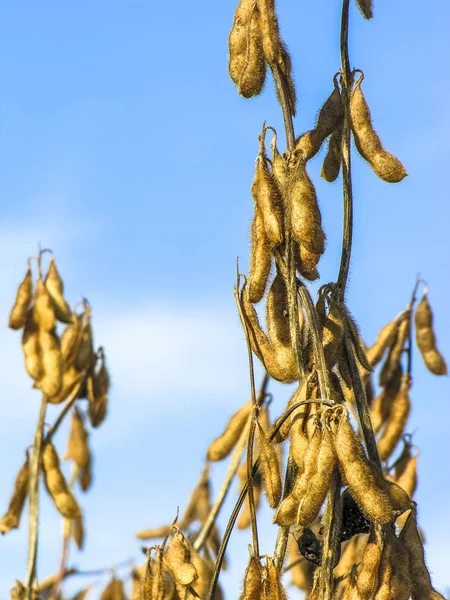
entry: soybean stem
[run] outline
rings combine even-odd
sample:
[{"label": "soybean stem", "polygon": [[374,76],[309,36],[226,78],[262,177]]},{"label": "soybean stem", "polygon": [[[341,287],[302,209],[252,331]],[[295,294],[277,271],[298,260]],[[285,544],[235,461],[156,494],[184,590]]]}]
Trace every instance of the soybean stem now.
[{"label": "soybean stem", "polygon": [[40,481],[41,459],[43,443],[43,430],[47,404],[47,400],[45,394],[42,397],[38,422],[35,435],[32,458],[30,467],[29,496],[29,525],[28,548],[28,560],[26,577],[24,584],[26,596],[26,600],[32,600],[32,589],[34,581],[36,578],[39,523],[39,493]]}]

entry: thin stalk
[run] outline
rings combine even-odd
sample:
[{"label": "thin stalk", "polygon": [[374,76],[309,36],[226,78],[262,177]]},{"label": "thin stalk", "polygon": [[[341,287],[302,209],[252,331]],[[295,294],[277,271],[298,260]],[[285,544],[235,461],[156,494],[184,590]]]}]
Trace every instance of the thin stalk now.
[{"label": "thin stalk", "polygon": [[280,73],[278,65],[275,65],[272,69],[273,76],[278,98],[281,106],[283,116],[286,139],[286,147],[290,152],[294,150],[295,146],[295,137],[293,123],[293,116],[291,112],[287,98],[287,92],[283,83],[283,79]]},{"label": "thin stalk", "polygon": [[39,520],[39,493],[40,481],[41,459],[43,443],[43,432],[47,403],[46,397],[43,394],[41,403],[39,417],[35,435],[32,458],[30,467],[29,494],[29,524],[27,572],[24,584],[26,596],[26,600],[32,600],[32,588],[36,576],[38,544]]},{"label": "thin stalk", "polygon": [[409,316],[410,322],[408,339],[407,346],[407,372],[409,376],[411,376],[412,370],[412,356],[413,342],[412,338],[413,328],[413,311],[414,305],[416,301],[416,295],[418,287],[422,280],[417,279],[414,286],[410,302],[407,309],[409,312]]},{"label": "thin stalk", "polygon": [[[279,573],[282,569],[288,541],[290,526],[279,526],[278,529],[276,542],[273,557],[275,567]],[[289,453],[286,469],[285,480],[283,494],[283,499],[290,493],[298,471],[298,467]]]},{"label": "thin stalk", "polygon": [[[193,544],[193,548],[198,552],[202,548],[208,537],[216,521],[218,515],[222,507],[232,482],[238,470],[246,446],[250,428],[251,414],[244,428],[235,447],[226,473],[220,489],[213,505],[206,520],[203,525],[202,528]],[[265,397],[269,377],[267,373],[265,373],[263,381],[261,385],[257,401],[260,407]]]},{"label": "thin stalk", "polygon": [[76,402],[79,391],[83,384],[87,376],[87,372],[84,373],[79,382],[77,383],[68,397],[65,405],[61,412],[57,418],[54,424],[50,429],[47,434],[44,441],[44,445],[50,442],[67,414],[74,404]]},{"label": "thin stalk", "polygon": [[339,273],[337,284],[340,289],[341,297],[344,299],[347,282],[351,257],[353,226],[353,199],[351,174],[350,117],[350,96],[352,84],[352,74],[350,68],[350,64],[348,48],[349,6],[349,0],[343,0],[342,7],[341,24],[340,47],[342,68],[341,87],[341,97],[343,105],[344,113],[342,136],[342,171],[344,214],[343,240]]},{"label": "thin stalk", "polygon": [[339,539],[341,528],[342,514],[340,489],[341,491],[341,478],[339,472],[335,470],[329,492],[323,519],[323,523],[325,528],[324,543],[322,555],[322,562],[320,574],[323,593],[322,600],[332,600],[334,597],[334,569],[337,563],[336,556],[336,551],[340,543]]}]

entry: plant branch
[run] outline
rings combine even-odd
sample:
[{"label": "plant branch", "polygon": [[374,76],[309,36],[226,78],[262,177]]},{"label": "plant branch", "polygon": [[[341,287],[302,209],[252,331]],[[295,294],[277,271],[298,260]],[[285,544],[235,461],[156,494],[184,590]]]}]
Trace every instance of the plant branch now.
[{"label": "plant branch", "polygon": [[[290,526],[279,526],[278,529],[276,542],[273,557],[275,567],[279,573],[282,569],[288,541]],[[290,453],[289,454],[286,469],[283,496],[283,500],[290,493],[296,476],[298,472],[298,468]]]},{"label": "plant branch", "polygon": [[43,444],[43,432],[47,403],[47,398],[43,395],[42,398],[34,442],[33,451],[30,468],[30,476],[28,492],[29,494],[29,524],[28,547],[28,558],[26,578],[24,583],[26,600],[32,600],[32,588],[36,577],[39,522],[39,493],[40,481],[41,459]]},{"label": "plant branch", "polygon": [[407,372],[411,377],[412,369],[412,354],[413,344],[412,337],[413,329],[412,325],[413,315],[413,310],[416,299],[417,289],[421,282],[420,278],[417,278],[412,294],[410,302],[407,309],[409,312],[409,316],[410,322],[408,339],[407,346]]},{"label": "plant branch", "polygon": [[349,0],[343,0],[342,6],[340,48],[342,68],[341,79],[341,97],[343,105],[344,113],[342,136],[342,179],[343,185],[344,219],[343,240],[340,266],[337,284],[340,289],[341,298],[344,299],[347,282],[351,257],[353,226],[353,201],[351,171],[350,122],[350,98],[352,83],[352,74],[350,68],[350,64],[348,48],[349,6]]}]

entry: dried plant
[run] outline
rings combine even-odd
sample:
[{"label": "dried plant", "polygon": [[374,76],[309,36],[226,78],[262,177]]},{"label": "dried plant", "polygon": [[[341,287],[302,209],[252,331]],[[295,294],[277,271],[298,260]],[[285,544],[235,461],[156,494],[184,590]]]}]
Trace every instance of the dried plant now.
[{"label": "dried plant", "polygon": [[[428,370],[435,375],[447,374],[447,365],[437,346],[427,286],[419,303],[416,297],[422,281],[417,280],[408,307],[382,329],[373,345],[366,347],[345,300],[352,246],[353,208],[350,140],[378,177],[389,183],[398,183],[408,174],[399,159],[385,150],[372,124],[370,109],[362,91],[363,71],[350,69],[348,50],[349,0],[342,0],[340,72],[329,74],[331,94],[320,109],[315,126],[296,138],[293,119],[297,109],[291,57],[280,35],[275,0],[239,0],[229,38],[229,72],[239,94],[248,99],[261,93],[268,70],[272,73],[285,127],[286,149],[280,153],[276,129],[264,124],[259,135],[254,179],[250,191],[254,201],[249,276],[238,272],[234,293],[247,344],[251,395],[207,447],[204,469],[180,517],[171,524],[141,530],[136,535],[139,540],[160,540],[156,545],[144,549],[145,561],[137,567],[127,564],[110,567],[111,577],[99,596],[104,600],[124,600],[127,590],[117,571],[124,565],[132,579],[132,600],[216,600],[222,597],[219,575],[226,566],[225,553],[233,528],[251,528],[248,565],[242,569],[243,586],[240,600],[286,600],[285,573],[289,573],[293,585],[306,592],[309,600],[355,599],[364,600],[430,600],[444,597],[434,589],[425,562],[423,538],[417,524],[417,506],[413,498],[417,485],[418,452],[407,427],[412,403],[412,362],[414,330],[417,346]],[[31,258],[9,318],[9,327],[21,331],[25,369],[43,395],[34,444],[15,480],[13,493],[0,526],[2,535],[19,526],[24,505],[29,497],[29,561],[24,581],[15,583],[10,598],[25,599],[61,598],[62,580],[78,572],[67,568],[67,549],[71,539],[81,548],[84,541],[82,512],[74,490],[78,481],[83,492],[91,485],[93,456],[89,444],[89,426],[98,427],[106,417],[110,380],[102,346],[95,352],[90,304],[83,298],[81,313],[73,312],[64,297],[64,287],[52,253],[45,279],[42,275],[43,250],[37,258],[38,275],[34,281]],[[336,280],[321,286],[315,303],[304,282],[319,279],[318,267],[326,242],[315,186],[308,172],[308,162],[328,143],[321,174],[326,181],[335,181],[341,172],[344,207],[344,226],[340,267]],[[36,567],[41,472],[55,507],[65,519],[63,547],[59,571],[45,583],[37,584]],[[272,509],[278,538],[271,554],[262,554],[258,534],[259,507],[265,500]],[[269,378],[297,386],[278,419],[269,419]],[[69,413],[72,419],[65,460],[73,461],[72,481],[65,478],[52,436]],[[239,496],[222,536],[215,523],[234,477],[239,479]],[[210,469],[230,456],[224,481],[214,500],[211,496]],[[43,435],[47,403],[65,404],[55,424]],[[253,366],[255,356],[266,372],[257,394]],[[356,0],[365,19],[373,18],[372,1]],[[374,368],[378,367],[379,395],[373,395]],[[90,585],[75,596],[80,600],[90,593]],[[265,299],[265,313],[254,307]],[[266,136],[272,136],[267,152]],[[392,458],[402,442],[397,458]]]}]

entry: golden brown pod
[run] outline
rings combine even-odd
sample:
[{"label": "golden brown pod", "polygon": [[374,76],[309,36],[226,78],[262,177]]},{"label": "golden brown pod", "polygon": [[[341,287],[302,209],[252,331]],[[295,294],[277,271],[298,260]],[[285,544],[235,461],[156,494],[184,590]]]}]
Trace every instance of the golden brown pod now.
[{"label": "golden brown pod", "polygon": [[40,331],[53,331],[56,326],[56,318],[50,295],[43,281],[39,279],[36,284],[36,288],[33,307],[34,319],[37,324]]},{"label": "golden brown pod", "polygon": [[363,77],[361,76],[355,86],[350,102],[350,110],[352,129],[354,136],[355,144],[361,156],[369,162],[375,174],[383,180],[390,183],[395,183],[401,181],[407,174],[405,169],[401,163],[396,157],[384,150],[380,140],[372,125],[370,110],[365,99],[361,88],[361,84]]},{"label": "golden brown pod", "polygon": [[402,382],[398,394],[393,398],[389,413],[389,417],[382,433],[377,443],[381,460],[384,461],[391,456],[404,431],[410,413],[411,405],[409,395],[409,390],[411,386],[411,377],[407,374],[402,375]]},{"label": "golden brown pod", "polygon": [[71,323],[65,328],[61,335],[61,350],[64,361],[65,368],[72,366],[78,351],[78,347],[81,340],[82,333],[83,315],[79,315],[73,314]]},{"label": "golden brown pod", "polygon": [[321,255],[311,252],[302,244],[299,244],[293,240],[294,248],[294,253],[296,264],[296,268],[300,275],[309,281],[314,281],[320,277],[319,273],[317,269],[317,265],[320,260]]},{"label": "golden brown pod", "polygon": [[36,382],[36,387],[40,389],[47,398],[56,397],[60,393],[63,383],[63,376],[64,368],[59,338],[55,330],[49,331],[39,330],[39,344],[41,351],[41,356],[43,371],[43,377]]},{"label": "golden brown pod", "polygon": [[[291,426],[299,421],[303,423],[303,419],[306,415],[308,411],[308,405],[304,405],[298,407],[295,411],[291,413],[289,417],[283,421],[283,424],[279,427],[276,435],[272,443],[279,443],[286,440],[290,433]],[[308,391],[308,380],[304,379],[294,392],[289,401],[284,412],[274,424],[272,429],[274,429],[282,418],[284,414],[288,412],[294,405],[300,402],[304,402],[306,400]],[[291,447],[293,442],[291,438]]]},{"label": "golden brown pod", "polygon": [[336,464],[336,453],[334,447],[333,435],[326,425],[322,432],[320,447],[317,458],[317,466],[315,471],[310,477],[304,495],[300,500],[297,512],[297,523],[304,526],[310,525],[316,518],[325,500],[328,491],[330,487]]},{"label": "golden brown pod", "polygon": [[126,597],[122,580],[117,579],[114,575],[102,592],[100,596],[100,600],[126,600]]},{"label": "golden brown pod", "polygon": [[191,551],[188,543],[182,532],[178,530],[176,530],[169,543],[163,556],[163,560],[165,564],[170,570],[177,581],[183,585],[190,585],[198,576],[195,566],[191,562]]},{"label": "golden brown pod", "polygon": [[22,512],[28,492],[29,470],[29,461],[28,454],[27,452],[25,461],[18,473],[15,480],[13,492],[9,502],[7,511],[0,521],[0,533],[3,535],[12,529],[19,527]]},{"label": "golden brown pod", "polygon": [[407,342],[410,330],[410,320],[408,314],[400,322],[396,331],[396,335],[391,344],[389,353],[382,367],[379,378],[380,386],[385,386],[389,383],[390,379],[394,377],[398,368],[404,348],[406,342]]},{"label": "golden brown pod", "polygon": [[35,321],[33,309],[30,309],[27,316],[22,336],[22,348],[24,355],[26,369],[31,378],[38,381],[43,375],[43,369],[41,351],[39,343],[39,330],[37,322]]},{"label": "golden brown pod", "polygon": [[321,177],[328,182],[334,182],[337,178],[340,172],[342,157],[342,151],[341,147],[342,143],[342,127],[338,126],[333,132],[329,138],[328,145],[328,149],[324,159],[321,171]]},{"label": "golden brown pod", "polygon": [[244,292],[242,306],[245,321],[244,326],[249,327],[250,339],[250,343],[253,351],[256,355],[263,363],[269,375],[278,381],[289,383],[298,379],[299,372],[292,345],[286,345],[280,344],[273,348],[270,343],[266,334],[261,328],[257,314],[253,306]]},{"label": "golden brown pod", "polygon": [[433,588],[430,575],[426,566],[424,548],[417,525],[416,513],[412,509],[399,536],[406,548],[409,557],[410,565],[410,574],[412,586],[412,600],[445,600],[443,596]]},{"label": "golden brown pod", "polygon": [[359,9],[363,16],[367,19],[371,19],[373,16],[373,0],[356,0],[356,3]]},{"label": "golden brown pod", "polygon": [[270,251],[269,242],[265,231],[263,218],[260,210],[255,206],[255,214],[252,222],[251,235],[250,271],[247,286],[247,292],[250,302],[255,303],[259,302],[262,298],[265,292],[271,267],[272,259]]},{"label": "golden brown pod", "polygon": [[222,434],[209,445],[207,452],[207,459],[211,461],[217,461],[222,460],[227,457],[234,447],[238,440],[249,418],[251,412],[252,406],[250,401],[245,404],[236,412],[232,416],[229,420]]},{"label": "golden brown pod", "polygon": [[74,361],[74,365],[77,370],[81,372],[90,367],[94,359],[93,335],[89,309],[86,310],[84,317],[84,322],[82,330],[81,337],[76,355]]},{"label": "golden brown pod", "polygon": [[159,538],[164,538],[169,535],[171,529],[171,525],[160,526],[155,528],[142,530],[136,533],[136,538],[143,540],[149,540]]},{"label": "golden brown pod", "polygon": [[272,151],[272,171],[276,182],[278,186],[281,193],[282,199],[287,184],[288,172],[288,166],[285,158],[279,152],[276,144],[277,140],[277,134],[275,133],[270,143],[270,147]]},{"label": "golden brown pod", "polygon": [[255,4],[248,24],[247,43],[244,63],[239,77],[238,86],[238,93],[247,99],[258,95],[263,91],[266,74],[266,66],[263,53],[260,23],[260,14]]},{"label": "golden brown pod", "polygon": [[45,280],[45,286],[50,296],[52,302],[56,317],[60,321],[67,324],[71,323],[72,317],[72,312],[69,305],[64,298],[64,285],[56,266],[53,254],[50,260],[49,268]]},{"label": "golden brown pod", "polygon": [[263,478],[264,488],[270,508],[276,508],[280,502],[282,490],[282,485],[280,471],[280,467],[276,450],[270,443],[260,423],[257,421],[256,426],[256,430],[259,447],[259,455]]},{"label": "golden brown pod", "polygon": [[289,320],[287,290],[284,278],[280,273],[277,273],[270,288],[267,298],[266,313],[266,317],[268,334],[268,338],[272,346],[281,345],[291,345],[291,338]]},{"label": "golden brown pod", "polygon": [[262,568],[258,557],[251,553],[250,554],[249,562],[246,569],[243,582],[243,590],[238,600],[260,600],[262,597]]},{"label": "golden brown pod", "polygon": [[266,563],[263,568],[263,583],[262,581],[263,593],[262,598],[265,600],[287,600],[287,596],[281,580],[281,575],[276,567],[273,559],[267,556]]},{"label": "golden brown pod", "polygon": [[322,329],[322,341],[325,360],[328,368],[331,370],[337,362],[337,358],[344,338],[344,321],[342,313],[338,304],[332,299],[328,297],[329,308],[329,312]]},{"label": "golden brown pod", "polygon": [[100,368],[95,370],[92,376],[87,378],[88,397],[89,401],[88,410],[88,414],[91,424],[94,428],[98,427],[104,420],[107,413],[108,399],[108,395],[110,384],[110,379],[109,372],[106,365],[106,359],[103,347],[99,347],[97,355],[100,361]]},{"label": "golden brown pod", "polygon": [[79,519],[75,519],[70,521],[70,535],[79,550],[83,550],[85,537],[85,533],[83,521],[83,517]]},{"label": "golden brown pod", "polygon": [[[191,559],[198,573],[198,579],[193,582],[192,587],[193,589],[202,600],[206,600],[207,595],[209,588],[211,579],[214,572],[214,562],[209,559],[200,557],[198,553],[192,550],[191,555]],[[216,589],[215,599],[220,600],[224,599],[219,585]]]},{"label": "golden brown pod", "polygon": [[280,193],[273,176],[268,167],[267,163],[267,159],[263,150],[264,141],[262,136],[260,136],[261,150],[256,161],[255,176],[251,188],[251,192],[255,202],[255,206],[260,212],[263,218],[264,228],[268,241],[271,246],[277,246],[283,242],[283,224],[281,200]]},{"label": "golden brown pod", "polygon": [[73,460],[74,462],[81,471],[90,461],[90,450],[88,444],[88,433],[86,429],[82,415],[76,407],[72,413],[71,426],[68,441],[66,453],[64,460]]},{"label": "golden brown pod", "polygon": [[70,520],[82,518],[81,511],[78,504],[70,490],[68,485],[61,471],[59,458],[54,447],[51,443],[46,443],[43,454],[43,468],[46,487],[57,509],[61,515]]},{"label": "golden brown pod", "polygon": [[235,13],[233,26],[229,36],[229,72],[233,81],[238,87],[239,93],[248,98],[258,94],[262,91],[265,80],[266,68],[263,54],[260,27],[260,15],[255,0],[240,0]]},{"label": "golden brown pod", "polygon": [[402,376],[402,368],[399,364],[391,378],[379,395],[375,399],[371,407],[371,418],[375,434],[379,432],[384,423],[387,421],[393,400],[399,393]]},{"label": "golden brown pod", "polygon": [[303,246],[310,252],[314,254],[323,254],[324,251],[325,235],[322,228],[321,219],[321,214],[318,206],[316,194],[314,186],[308,175],[304,161],[300,160],[294,160],[289,163],[290,169],[289,186],[289,191],[288,196],[291,203],[291,212],[292,234],[294,240]]},{"label": "golden brown pod", "polygon": [[415,314],[416,336],[416,342],[425,364],[429,371],[436,375],[447,375],[447,367],[443,357],[436,347],[436,337],[433,328],[433,314],[427,298],[427,294],[425,294],[417,306]]},{"label": "golden brown pod", "polygon": [[395,512],[388,495],[384,489],[380,488],[360,442],[349,422],[347,410],[342,405],[338,405],[334,408],[335,422],[335,447],[340,468],[352,494],[364,514],[372,521],[382,524],[392,523],[395,519]]},{"label": "golden brown pod", "polygon": [[47,398],[47,401],[52,404],[58,404],[64,401],[71,394],[75,387],[79,382],[81,378],[81,374],[73,367],[69,367],[68,369],[64,371],[62,379],[62,385],[60,390],[58,394]]},{"label": "golden brown pod", "polygon": [[336,79],[334,81],[334,89],[332,93],[321,108],[316,125],[314,129],[303,134],[297,139],[295,148],[300,154],[303,160],[307,161],[317,154],[324,140],[334,132],[341,124],[343,117],[343,108],[339,90]]},{"label": "golden brown pod", "polygon": [[403,488],[410,497],[413,497],[417,487],[417,465],[418,453],[414,455],[409,457],[404,469],[398,476],[396,474],[396,484]]},{"label": "golden brown pod", "polygon": [[367,357],[372,367],[375,367],[383,357],[387,349],[393,341],[399,326],[399,319],[395,319],[383,327],[380,331],[374,344],[367,349]]},{"label": "golden brown pod", "polygon": [[379,587],[375,598],[381,600],[389,600],[393,598],[400,600],[409,600],[412,591],[410,575],[409,560],[407,552],[403,542],[397,538],[392,528],[387,528],[385,532],[385,538],[379,571]]},{"label": "golden brown pod", "polygon": [[29,265],[27,271],[23,279],[18,288],[15,301],[9,316],[8,326],[15,330],[22,328],[25,324],[32,299],[32,275],[31,268]]},{"label": "golden brown pod", "polygon": [[356,585],[359,593],[360,600],[369,600],[373,598],[378,588],[378,573],[381,561],[383,546],[383,540],[378,527],[372,525],[370,531],[368,540],[363,552],[360,567],[358,573]]}]

